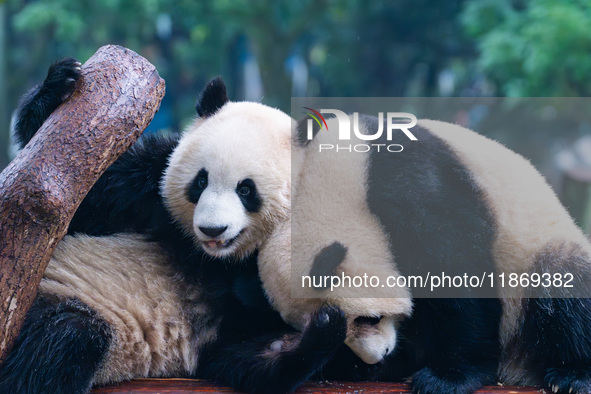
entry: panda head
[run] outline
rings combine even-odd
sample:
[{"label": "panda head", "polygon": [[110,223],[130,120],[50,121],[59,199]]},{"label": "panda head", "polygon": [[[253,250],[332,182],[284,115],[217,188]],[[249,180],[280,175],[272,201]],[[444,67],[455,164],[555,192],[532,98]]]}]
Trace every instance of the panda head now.
[{"label": "panda head", "polygon": [[[393,298],[367,297],[357,297],[337,292],[310,290],[298,293],[301,277],[309,268],[316,256],[326,257],[326,247],[332,248],[331,244],[321,247],[315,256],[311,249],[299,255],[294,247],[292,255],[291,223],[288,221],[281,224],[261,249],[258,258],[259,272],[267,297],[272,305],[281,315],[283,320],[302,332],[310,321],[312,314],[325,304],[336,306],[343,311],[347,319],[347,335],[345,343],[362,361],[368,364],[374,364],[381,361],[396,349],[398,339],[397,332],[400,321],[409,316],[412,310],[412,301],[408,292],[403,288],[399,297]],[[354,262],[359,256],[347,255],[348,249],[345,254],[341,254],[342,260],[340,265],[346,275],[357,275]],[[291,259],[308,258],[311,264],[301,264],[307,268],[301,271],[299,265],[285,264]],[[326,244],[320,239],[318,243],[312,241],[309,246],[316,248]],[[384,264],[384,260],[380,260],[379,264]]]},{"label": "panda head", "polygon": [[[397,348],[399,322],[411,315],[412,299],[408,288],[393,288],[375,289],[370,293],[365,288],[341,288],[333,290],[329,288],[302,288],[303,276],[310,275],[318,278],[328,275],[359,277],[367,273],[383,278],[400,275],[391,251],[389,238],[380,223],[367,206],[367,184],[368,156],[318,152],[319,143],[335,143],[336,134],[322,131],[309,143],[296,134],[295,140],[301,143],[293,149],[303,149],[303,157],[298,166],[293,166],[292,214],[290,220],[280,225],[259,252],[259,272],[269,300],[285,321],[299,329],[304,329],[311,315],[325,303],[338,307],[346,314],[348,326],[346,343],[359,358],[370,365],[379,362]],[[336,129],[336,119],[327,119],[329,130]]]},{"label": "panda head", "polygon": [[197,103],[198,118],[188,127],[170,158],[162,183],[162,191],[167,207],[176,221],[191,235],[207,254],[217,257],[232,256],[242,258],[257,248],[289,213],[290,205],[290,140],[291,118],[279,110],[258,103],[248,102],[230,102],[227,97],[225,85],[220,78],[216,78],[205,87]]},{"label": "panda head", "polygon": [[[393,298],[367,297],[357,297],[337,292],[331,293],[328,289],[321,291],[307,289],[302,293],[298,293],[302,275],[308,272],[316,257],[326,258],[327,247],[334,248],[334,243],[327,244],[317,237],[318,243],[310,238],[309,249],[300,254],[294,246],[292,255],[292,223],[288,220],[280,225],[261,249],[258,258],[259,273],[267,296],[274,309],[278,311],[283,319],[297,329],[303,331],[310,321],[312,314],[325,304],[336,306],[343,311],[347,319],[347,335],[345,343],[362,361],[368,364],[374,364],[381,361],[396,349],[398,338],[397,333],[399,322],[411,314],[412,306],[410,295],[404,288],[399,297]],[[355,261],[360,255],[348,255],[349,249],[342,244],[345,253],[333,253],[341,260],[338,264],[346,275],[354,275],[358,273],[355,268]],[[309,264],[299,260],[293,266],[287,263],[292,259],[307,259]],[[361,244],[350,244],[349,247],[357,247]],[[384,265],[385,260],[378,260],[380,265]],[[369,254],[368,259],[376,256]]]}]

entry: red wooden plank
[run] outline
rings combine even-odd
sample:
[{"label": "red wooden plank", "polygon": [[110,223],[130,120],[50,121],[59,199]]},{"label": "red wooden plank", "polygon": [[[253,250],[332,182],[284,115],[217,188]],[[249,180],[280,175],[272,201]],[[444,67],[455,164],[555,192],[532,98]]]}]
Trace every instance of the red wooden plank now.
[{"label": "red wooden plank", "polygon": [[[142,394],[155,393],[193,393],[197,392],[208,393],[236,393],[229,388],[205,380],[195,379],[137,379],[117,385],[104,386],[93,390],[93,394],[132,393]],[[350,393],[376,394],[381,393],[389,393],[410,394],[409,384],[399,383],[365,382],[315,382],[302,385],[296,392],[302,394]],[[551,393],[543,389],[531,387],[487,386],[477,391],[478,394],[496,393],[501,394],[546,394]]]}]

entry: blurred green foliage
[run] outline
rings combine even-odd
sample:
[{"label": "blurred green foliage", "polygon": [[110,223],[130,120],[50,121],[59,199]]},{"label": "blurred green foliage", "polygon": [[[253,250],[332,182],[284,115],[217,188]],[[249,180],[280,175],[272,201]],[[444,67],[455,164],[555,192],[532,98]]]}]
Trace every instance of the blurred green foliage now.
[{"label": "blurred green foliage", "polygon": [[[435,95],[437,74],[453,58],[461,57],[470,51],[466,46],[455,16],[460,12],[461,0],[436,3],[428,0],[376,1],[346,0],[340,1],[318,0],[285,1],[243,0],[108,0],[99,2],[87,0],[54,0],[36,1],[8,0],[9,68],[19,73],[9,80],[10,98],[22,94],[32,81],[40,79],[50,63],[63,56],[75,56],[84,61],[102,45],[116,43],[133,49],[155,64],[167,83],[167,88],[174,105],[174,119],[186,119],[191,112],[196,93],[209,77],[219,74],[230,76],[236,72],[236,47],[241,37],[245,38],[258,63],[264,90],[264,102],[288,110],[291,93],[291,80],[285,62],[293,55],[301,56],[309,67],[308,95],[326,95],[393,96],[406,94],[411,79],[418,78],[425,89],[414,89],[413,94]],[[157,24],[163,16],[170,20],[172,31],[166,40],[158,35]]]},{"label": "blurred green foliage", "polygon": [[[74,56],[85,62],[102,44],[120,44],[140,53],[156,66],[167,85],[167,93],[159,117],[168,116],[156,126],[179,129],[193,116],[196,95],[209,78],[220,74],[227,81],[232,99],[244,99],[245,59],[255,58],[262,87],[260,101],[288,111],[292,94],[315,96],[375,96],[500,95],[525,96],[545,95],[566,96],[591,94],[591,33],[591,0],[450,0],[446,1],[430,0],[301,0],[297,1],[245,0],[9,0],[0,2],[0,45],[0,138],[0,146],[6,145],[10,113],[16,108],[18,97],[43,78],[49,65],[63,56]],[[297,61],[305,65],[304,89],[295,89],[293,68]],[[3,147],[0,156],[0,166],[7,163]]]},{"label": "blurred green foliage", "polygon": [[513,1],[509,0],[482,0],[467,2],[462,15],[462,21],[467,31],[478,43],[479,52],[478,65],[487,76],[499,85],[500,93],[510,96],[526,97],[531,96],[591,96],[591,0],[564,0],[560,1],[546,0]]}]

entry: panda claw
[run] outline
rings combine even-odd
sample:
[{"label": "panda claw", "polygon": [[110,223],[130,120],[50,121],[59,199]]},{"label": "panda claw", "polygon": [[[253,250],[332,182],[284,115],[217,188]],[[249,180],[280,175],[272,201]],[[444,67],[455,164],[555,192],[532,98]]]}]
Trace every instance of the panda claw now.
[{"label": "panda claw", "polygon": [[335,348],[341,345],[346,338],[347,324],[346,318],[343,312],[339,308],[328,306],[322,306],[312,317],[310,323],[304,331],[304,337],[309,340],[322,346],[322,347]]},{"label": "panda claw", "polygon": [[52,101],[47,106],[55,108],[69,98],[76,89],[76,82],[81,78],[81,63],[73,58],[65,58],[55,63],[49,68],[47,77],[43,83],[43,90]]},{"label": "panda claw", "polygon": [[323,313],[319,313],[317,319],[317,323],[322,326],[326,326],[330,321],[330,317],[328,313],[324,312]]},{"label": "panda claw", "polygon": [[272,342],[269,348],[272,352],[279,353],[282,349],[283,345],[283,341],[282,340],[278,340],[273,342]]}]

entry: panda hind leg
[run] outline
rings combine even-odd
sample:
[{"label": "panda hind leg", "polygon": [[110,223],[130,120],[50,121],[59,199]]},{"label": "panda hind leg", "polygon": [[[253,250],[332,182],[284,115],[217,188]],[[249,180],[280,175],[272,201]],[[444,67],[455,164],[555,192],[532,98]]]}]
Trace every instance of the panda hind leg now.
[{"label": "panda hind leg", "polygon": [[[559,243],[551,242],[536,257],[532,272],[540,274],[550,274],[553,279],[552,286],[527,287],[522,304],[522,323],[513,343],[504,350],[523,358],[525,369],[534,381],[542,382],[554,392],[567,393],[591,393],[591,299],[578,297],[588,297],[591,283],[591,258],[578,244],[564,242]],[[560,275],[565,283],[555,282],[556,275]],[[566,282],[569,277],[573,278]]]},{"label": "panda hind leg", "polygon": [[540,298],[526,300],[526,307],[521,336],[524,351],[527,355],[529,369],[553,391],[563,393],[586,393],[591,394],[591,299],[563,298]]},{"label": "panda hind leg", "polygon": [[[412,318],[407,320],[401,328],[401,334],[407,337],[408,342],[412,349],[410,360],[416,359],[418,364],[412,378],[413,393],[426,394],[468,394],[474,392],[484,385],[494,384],[500,351],[498,330],[502,307],[499,300],[490,298],[436,299],[416,298]],[[397,378],[395,364],[384,371],[386,378]]]},{"label": "panda hind leg", "polygon": [[111,339],[110,327],[87,306],[78,300],[72,299],[61,302],[55,302],[39,295],[28,313],[21,331],[11,352],[0,369],[0,393],[85,393],[90,390],[93,378],[107,352]]}]

